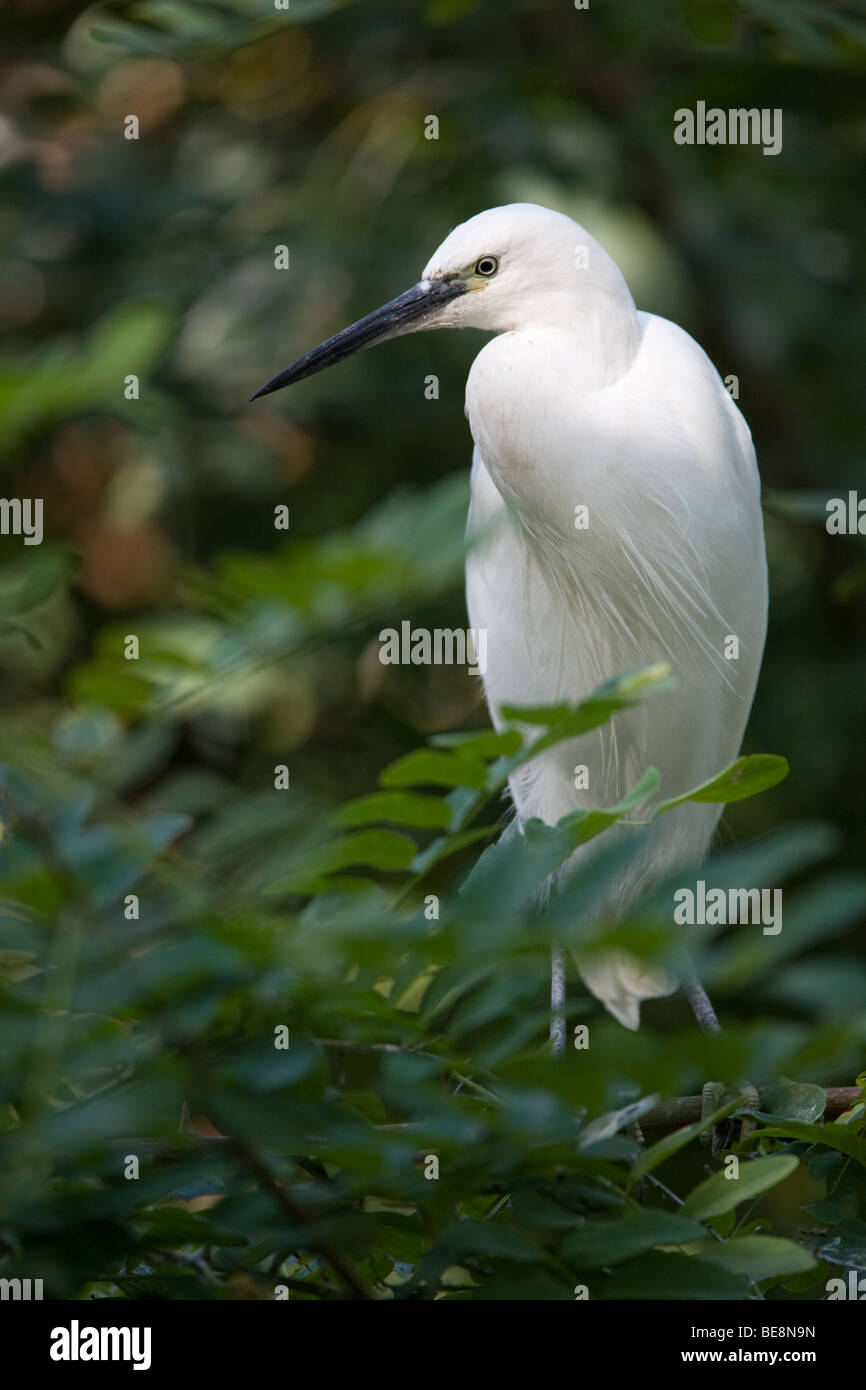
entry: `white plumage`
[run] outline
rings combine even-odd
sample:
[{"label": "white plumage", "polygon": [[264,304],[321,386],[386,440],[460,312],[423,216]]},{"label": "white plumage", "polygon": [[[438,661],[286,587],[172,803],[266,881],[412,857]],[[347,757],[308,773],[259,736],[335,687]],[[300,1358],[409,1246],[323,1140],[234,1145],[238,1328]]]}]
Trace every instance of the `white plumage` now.
[{"label": "white plumage", "polygon": [[[485,690],[494,724],[501,726],[500,705],[579,701],[604,680],[636,666],[667,660],[678,682],[677,690],[619,714],[603,729],[540,754],[511,781],[517,816],[551,823],[577,807],[614,805],[652,764],[661,771],[663,796],[676,796],[720,770],[737,756],[756,685],[766,630],[767,580],[757,467],[749,429],[705,353],[679,326],[637,309],[618,267],[597,242],[570,218],[534,204],[515,204],[482,212],[454,230],[434,253],[418,286],[292,365],[262,390],[278,389],[373,341],[425,328],[472,326],[498,334],[478,353],[467,380],[466,410],[474,442],[469,534],[482,537],[466,559],[469,624],[488,630]],[[690,804],[657,820],[641,857],[622,877],[608,909],[619,911],[654,877],[705,853],[721,814],[719,805]],[[671,992],[677,982],[618,953],[579,962],[586,985],[626,1027],[638,1027],[640,1000]],[[576,766],[588,767],[589,788],[575,788]],[[587,529],[575,528],[575,508],[587,508]],[[726,657],[731,637],[739,639],[738,658]]]},{"label": "white plumage", "polygon": [[[638,310],[613,260],[584,229],[562,215],[530,204],[483,212],[453,232],[426,267],[425,279],[471,261],[483,252],[499,256],[501,284],[487,288],[471,321],[503,330],[476,358],[467,381],[466,410],[474,441],[470,527],[481,530],[481,542],[466,559],[469,623],[488,631],[487,701],[495,724],[500,705],[577,701],[614,674],[664,658],[679,680],[676,691],[624,713],[600,730],[542,753],[511,781],[518,816],[553,822],[576,807],[614,805],[652,764],[660,769],[664,796],[675,796],[708,778],[737,757],[756,684],[766,629],[767,581],[757,466],[748,428],[705,353],[681,328]],[[705,853],[722,809],[693,803],[657,821],[645,852],[619,883],[614,910],[623,908],[654,875]],[[617,953],[581,966],[586,984],[625,1026],[638,1027],[640,999],[670,992],[676,982]],[[575,789],[576,766],[588,767],[589,789]],[[725,659],[728,637],[739,637],[739,659]],[[575,529],[576,507],[587,507],[586,529]],[[456,301],[452,313],[475,310],[474,298]]]}]

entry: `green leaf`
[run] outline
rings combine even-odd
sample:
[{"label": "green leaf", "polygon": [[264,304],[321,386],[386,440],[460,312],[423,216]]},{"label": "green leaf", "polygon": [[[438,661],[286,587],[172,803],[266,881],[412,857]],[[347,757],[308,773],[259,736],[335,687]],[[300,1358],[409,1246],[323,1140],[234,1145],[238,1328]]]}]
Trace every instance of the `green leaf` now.
[{"label": "green leaf", "polygon": [[429,740],[434,747],[451,749],[465,755],[487,759],[502,756],[512,756],[520,750],[522,743],[521,734],[516,730],[504,730],[500,732],[487,730],[479,732],[437,734]]},{"label": "green leaf", "polygon": [[521,828],[517,821],[512,821],[495,844],[491,845],[473,866],[461,889],[463,895],[474,894],[483,897],[494,891],[501,897],[511,883],[524,900],[578,848],[600,834],[611,825],[646,800],[658,786],[659,773],[651,767],[628,795],[614,807],[573,811],[551,826],[533,816]]},{"label": "green leaf", "polygon": [[774,1236],[754,1235],[741,1235],[730,1239],[721,1244],[711,1239],[700,1248],[700,1258],[736,1274],[743,1274],[755,1281],[802,1273],[814,1268],[817,1262],[810,1253],[791,1240]]},{"label": "green leaf", "polygon": [[779,1155],[739,1164],[739,1176],[728,1178],[723,1172],[716,1174],[702,1183],[690,1193],[680,1210],[681,1215],[703,1220],[731,1211],[741,1202],[754,1197],[768,1190],[792,1174],[799,1167],[799,1161],[794,1155]]},{"label": "green leaf", "polygon": [[786,759],[778,755],[757,754],[739,758],[727,768],[703,784],[680,796],[663,801],[654,809],[654,815],[658,816],[686,802],[728,803],[746,799],[774,786],[787,776],[789,767]]},{"label": "green leaf", "polygon": [[130,672],[119,669],[117,665],[108,661],[93,661],[74,670],[69,677],[69,694],[73,703],[90,706],[95,705],[112,710],[123,716],[133,717],[145,711],[153,697],[153,688],[150,682]]},{"label": "green leaf", "polygon": [[678,1300],[733,1300],[746,1298],[748,1286],[744,1278],[696,1256],[655,1251],[616,1268],[608,1279],[598,1285],[599,1294],[603,1299]]},{"label": "green leaf", "polygon": [[324,875],[352,866],[364,865],[382,871],[394,871],[408,868],[417,852],[417,844],[407,836],[388,830],[369,830],[342,837],[308,852],[304,857],[303,867],[274,882],[265,891],[270,894],[307,891],[303,885]]},{"label": "green leaf", "polygon": [[578,1147],[583,1150],[594,1144],[605,1140],[637,1121],[658,1102],[659,1097],[656,1093],[642,1098],[626,1106],[598,1117],[592,1121],[581,1131]]},{"label": "green leaf", "polygon": [[77,558],[57,545],[44,543],[35,550],[31,548],[0,568],[0,616],[17,616],[26,613],[44,602],[59,589],[69,584],[79,564]]},{"label": "green leaf", "polygon": [[56,722],[52,731],[52,742],[61,753],[71,759],[80,759],[85,763],[119,742],[119,734],[122,729],[120,722],[112,712],[95,708],[69,711]]},{"label": "green leaf", "polygon": [[589,1219],[583,1226],[566,1237],[561,1248],[562,1256],[579,1268],[591,1269],[614,1265],[660,1245],[686,1245],[704,1235],[704,1228],[696,1221],[685,1219],[679,1215],[653,1210],[628,1211],[623,1217]]},{"label": "green leaf", "polygon": [[818,1120],[823,1114],[826,1106],[827,1096],[823,1088],[817,1085],[804,1083],[797,1083],[787,1078],[782,1078],[777,1084],[764,1088],[761,1094],[761,1103],[762,1111],[777,1116],[809,1123]]},{"label": "green leaf", "polygon": [[773,1122],[761,1130],[762,1135],[770,1137],[781,1137],[804,1141],[813,1144],[821,1144],[834,1149],[853,1158],[866,1168],[866,1140],[860,1139],[846,1126],[837,1123],[809,1124],[796,1121],[786,1121],[781,1124]]},{"label": "green leaf", "polygon": [[849,1219],[834,1228],[831,1234],[823,1234],[809,1239],[810,1247],[818,1258],[827,1262],[859,1270],[866,1270],[866,1222],[858,1219]]},{"label": "green leaf", "polygon": [[480,791],[486,784],[488,775],[485,764],[481,760],[437,749],[418,749],[398,759],[383,770],[379,777],[380,784],[385,787],[401,787],[426,784],[454,787],[470,787]]},{"label": "green leaf", "polygon": [[23,372],[0,365],[0,438],[5,443],[37,425],[71,414],[79,414],[98,403],[107,402],[118,408],[124,404],[118,388],[118,362],[122,363],[124,372],[147,379],[151,368],[162,356],[172,328],[173,315],[166,303],[125,302],[114,307],[93,326],[85,343],[72,354],[60,354],[54,345]]},{"label": "green leaf", "polygon": [[148,1225],[143,1237],[145,1244],[152,1241],[171,1248],[188,1244],[220,1246],[225,1247],[243,1247],[249,1244],[246,1238],[221,1232],[213,1222],[181,1207],[167,1206],[146,1213]]},{"label": "green leaf", "polygon": [[670,669],[667,663],[658,663],[650,667],[637,669],[604,683],[585,700],[575,705],[563,702],[552,706],[520,706],[506,704],[501,707],[502,718],[526,724],[543,726],[549,731],[525,750],[524,758],[563,739],[579,736],[606,723],[617,711],[632,706],[647,693],[671,688]]},{"label": "green leaf", "polygon": [[414,873],[425,873],[432,864],[437,863],[469,846],[487,838],[490,833],[490,826],[481,826],[446,837],[439,837],[416,856],[411,866]]},{"label": "green leaf", "polygon": [[511,1202],[511,1210],[515,1218],[522,1224],[555,1230],[574,1232],[575,1218],[573,1213],[545,1193],[529,1189],[516,1192]]},{"label": "green leaf", "polygon": [[630,1172],[630,1185],[634,1184],[701,1134],[735,1111],[740,1105],[739,1097],[736,1097],[703,1120],[681,1128],[665,1136],[647,1149],[636,1162]]},{"label": "green leaf", "polygon": [[661,779],[658,770],[651,767],[643,775],[629,794],[613,807],[581,810],[569,813],[557,822],[557,829],[566,832],[571,842],[571,848],[575,849],[593,839],[611,825],[647,801],[659,787]]},{"label": "green leaf", "polygon": [[299,893],[315,897],[336,895],[353,895],[370,894],[371,880],[362,876],[343,874],[312,874],[299,870],[294,874],[288,875],[262,891],[269,894]]},{"label": "green leaf", "polygon": [[442,1232],[433,1248],[422,1263],[421,1270],[427,1267],[429,1261],[443,1268],[450,1264],[459,1264],[463,1259],[477,1255],[506,1258],[523,1262],[540,1260],[543,1256],[520,1233],[508,1226],[491,1221],[465,1220],[451,1225]]},{"label": "green leaf", "polygon": [[[857,1216],[858,1204],[857,1191],[847,1188],[825,1199],[807,1205],[802,1209],[824,1226],[837,1226]],[[813,1168],[810,1163],[810,1174]]]},{"label": "green leaf", "polygon": [[332,823],[342,826],[358,826],[383,822],[420,828],[447,829],[451,820],[452,810],[445,799],[411,792],[376,792],[345,803],[335,810],[330,817]]}]

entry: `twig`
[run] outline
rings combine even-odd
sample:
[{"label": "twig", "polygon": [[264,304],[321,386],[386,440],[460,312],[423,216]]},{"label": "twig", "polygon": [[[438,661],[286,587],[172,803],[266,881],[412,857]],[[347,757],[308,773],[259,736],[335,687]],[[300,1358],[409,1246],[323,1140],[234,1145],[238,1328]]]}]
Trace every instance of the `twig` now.
[{"label": "twig", "polygon": [[[229,1135],[202,1135],[192,1132],[181,1141],[138,1137],[127,1137],[111,1140],[111,1148],[125,1152],[152,1155],[166,1161],[174,1161],[189,1157],[190,1153],[225,1152],[235,1143]],[[660,1102],[640,1117],[641,1128],[676,1128],[702,1120],[702,1095],[669,1098]],[[824,1087],[827,1098],[823,1119],[833,1119],[857,1103],[861,1096],[860,1087]],[[422,1128],[421,1122],[399,1122],[374,1126],[378,1132],[409,1131]],[[482,1093],[482,1098],[500,1103],[499,1097],[472,1082],[473,1088]],[[292,1155],[292,1161],[298,1163],[297,1157]]]},{"label": "twig", "polygon": [[[691,1096],[670,1098],[658,1104],[641,1116],[641,1127],[677,1127],[700,1121],[702,1117],[702,1096]],[[861,1092],[859,1087],[825,1087],[827,1101],[823,1118],[830,1119],[842,1113],[860,1100]]]}]

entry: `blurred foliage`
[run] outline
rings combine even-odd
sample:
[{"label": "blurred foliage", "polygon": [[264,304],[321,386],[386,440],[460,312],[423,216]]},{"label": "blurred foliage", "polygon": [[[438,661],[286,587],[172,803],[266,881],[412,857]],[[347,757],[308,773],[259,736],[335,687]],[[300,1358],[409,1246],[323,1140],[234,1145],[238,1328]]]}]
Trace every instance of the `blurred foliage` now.
[{"label": "blurred foliage", "polygon": [[[685,935],[666,922],[667,883],[613,930],[590,924],[583,905],[621,872],[630,843],[594,858],[539,916],[537,889],[575,850],[623,818],[633,821],[637,850],[645,830],[634,817],[659,787],[652,768],[618,808],[571,813],[553,827],[534,820],[488,845],[467,876],[448,872],[455,856],[492,830],[473,824],[513,771],[543,746],[600,725],[666,683],[664,668],[621,677],[576,707],[520,712],[541,730],[526,743],[517,729],[443,736],[382,770],[380,790],[338,808],[330,835],[300,790],[246,796],[201,774],[165,781],[148,814],[127,816],[100,775],[129,740],[109,713],[86,712],[57,730],[51,761],[6,772],[7,849],[1,930],[4,1130],[0,1139],[0,1229],[14,1275],[45,1278],[51,1295],[170,1298],[302,1297],[617,1298],[741,1298],[773,1289],[824,1289],[830,1263],[866,1268],[866,1106],[861,1098],[839,1121],[821,1125],[826,1093],[813,1081],[832,1067],[852,1076],[866,1044],[863,1008],[841,1022],[813,1006],[808,1021],[752,1024],[698,1040],[693,1030],[641,1031],[639,1048],[610,1018],[591,1022],[591,1045],[552,1059],[546,1043],[545,987],[553,941],[589,954],[618,944],[649,963],[681,967]],[[695,1089],[706,1076],[798,1075],[765,1092],[760,1127],[736,1146],[744,1161],[736,1182],[724,1171],[697,1183],[673,1212],[667,1180],[640,1202],[637,1188],[696,1144],[710,1122],[689,1125],[648,1146],[634,1126],[664,1093]],[[781,985],[808,946],[844,928],[866,903],[866,877],[827,873],[801,887],[779,938],[699,939],[702,973],[748,1002]],[[829,855],[834,837],[815,825],[799,826],[713,860],[700,870],[712,886],[781,879]],[[745,758],[683,800],[740,800],[785,776],[784,759]],[[794,1189],[819,1224],[798,1240],[776,1232],[772,1213],[754,1202],[800,1178],[803,1163],[826,1185]],[[848,962],[825,954],[824,965],[850,971]],[[572,1017],[586,1016],[586,999],[572,1002]]]},{"label": "blurred foliage", "polygon": [[[281,1283],[296,1297],[572,1298],[581,1284],[595,1297],[818,1297],[839,1267],[866,1270],[863,1104],[823,1125],[823,1086],[863,1084],[866,1025],[864,942],[863,728],[850,693],[864,687],[863,539],[826,534],[826,500],[856,487],[861,474],[865,19],[862,4],[802,0],[686,0],[667,6],[434,0],[420,4],[151,0],[12,0],[1,12],[0,443],[5,495],[45,498],[45,544],[0,536],[0,822],[0,1275],[43,1277],[48,1297],[270,1298]],[[479,337],[444,333],[386,346],[253,408],[248,395],[296,354],[411,283],[449,227],[482,208],[518,198],[546,202],[582,220],[620,261],[640,306],[683,322],[738,387],[765,479],[772,600],[767,656],[746,747],[786,754],[791,776],[728,814],[724,849],[700,872],[709,884],[785,883],[784,931],[690,929],[689,947],[727,1025],[721,1037],[700,1037],[679,996],[647,1005],[640,1035],[626,1033],[574,984],[568,1024],[591,1023],[591,1049],[547,1056],[549,945],[602,947],[583,910],[627,851],[607,848],[538,916],[535,889],[575,845],[641,806],[652,771],[625,804],[500,837],[507,761],[527,755],[518,733],[491,735],[476,683],[458,669],[381,667],[376,640],[382,625],[460,626],[468,451],[462,384]],[[658,1097],[697,1092],[707,1077],[778,1084],[742,1152],[740,1182],[706,1177],[697,1125],[671,1135],[633,1129]],[[784,152],[673,145],[673,110],[696,104],[782,108]],[[657,672],[614,685],[577,710],[535,711],[540,737],[557,738],[638,698],[664,699]],[[681,952],[659,889],[612,937],[639,957],[675,967]],[[782,764],[747,760],[713,796],[774,786]],[[290,271],[274,270],[275,246],[289,247]],[[439,140],[423,138],[428,114],[439,115]],[[129,113],[139,115],[140,139],[122,134]]]}]

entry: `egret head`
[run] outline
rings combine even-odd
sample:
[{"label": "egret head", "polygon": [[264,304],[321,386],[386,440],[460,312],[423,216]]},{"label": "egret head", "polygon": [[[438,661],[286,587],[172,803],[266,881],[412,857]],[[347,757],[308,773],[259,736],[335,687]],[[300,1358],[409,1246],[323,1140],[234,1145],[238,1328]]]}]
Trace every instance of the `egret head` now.
[{"label": "egret head", "polygon": [[614,261],[586,231],[567,216],[535,204],[521,203],[485,210],[454,229],[433,254],[416,286],[322,343],[268,381],[252,400],[309,377],[363,348],[409,333],[444,327],[471,327],[496,332],[535,327],[571,327],[616,302],[633,310],[632,298]]}]

